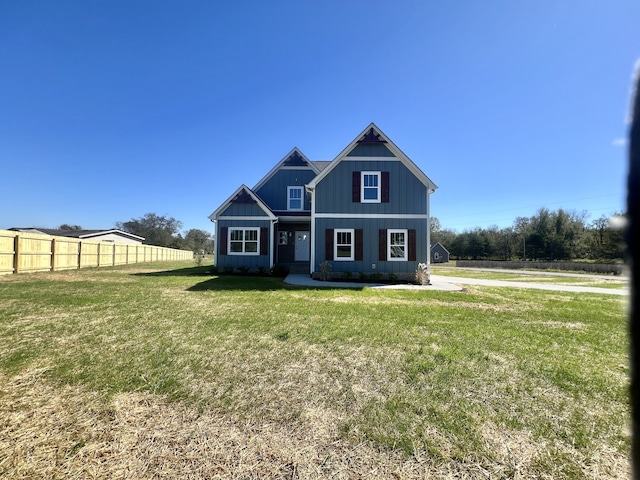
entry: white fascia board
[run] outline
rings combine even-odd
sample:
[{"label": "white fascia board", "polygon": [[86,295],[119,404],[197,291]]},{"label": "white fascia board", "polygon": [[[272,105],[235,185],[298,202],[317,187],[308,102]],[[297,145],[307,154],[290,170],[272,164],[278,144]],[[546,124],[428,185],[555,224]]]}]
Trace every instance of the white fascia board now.
[{"label": "white fascia board", "polygon": [[346,219],[373,219],[377,218],[386,219],[428,219],[428,214],[361,214],[339,213],[316,213],[313,218],[323,218]]},{"label": "white fascia board", "polygon": [[265,221],[278,222],[278,218],[274,219],[269,217],[263,216],[218,216],[215,221],[223,221],[227,220],[232,221]]},{"label": "white fascia board", "polygon": [[[253,187],[253,190],[257,190],[263,186],[277,171],[283,168],[289,168],[282,166],[290,156],[297,152],[308,165],[311,170],[317,175],[319,171],[317,167],[296,147],[295,147],[286,155]],[[300,167],[291,167],[294,168],[302,168]]]},{"label": "white fascia board", "polygon": [[[231,204],[233,199],[244,189],[256,202],[261,209],[267,214],[264,218],[260,217],[264,220],[277,220],[277,218],[271,211],[263,201],[256,195],[243,183],[234,193],[229,196],[225,202],[208,217],[211,221],[215,221],[219,219],[223,219],[226,218],[231,219],[231,217],[221,217],[220,214]],[[241,217],[248,219],[252,217]]]}]

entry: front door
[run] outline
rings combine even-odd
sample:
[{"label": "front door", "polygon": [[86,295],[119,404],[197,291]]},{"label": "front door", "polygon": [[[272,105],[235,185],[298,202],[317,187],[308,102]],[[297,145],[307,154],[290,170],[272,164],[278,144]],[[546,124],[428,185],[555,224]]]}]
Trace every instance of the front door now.
[{"label": "front door", "polygon": [[309,231],[295,231],[295,261],[309,261],[310,257],[310,236]]}]

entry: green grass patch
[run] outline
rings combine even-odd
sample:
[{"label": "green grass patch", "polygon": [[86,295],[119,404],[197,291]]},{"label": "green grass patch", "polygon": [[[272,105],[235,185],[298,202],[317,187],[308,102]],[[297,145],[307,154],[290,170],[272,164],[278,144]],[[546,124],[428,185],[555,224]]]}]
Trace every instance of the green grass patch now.
[{"label": "green grass patch", "polygon": [[521,282],[543,283],[566,285],[584,286],[617,289],[626,288],[630,285],[628,281],[612,275],[598,275],[582,274],[577,272],[573,273],[562,273],[559,275],[551,275],[542,271],[531,273],[526,273],[495,271],[450,268],[446,267],[436,266],[431,268],[434,275],[482,279]]},{"label": "green grass patch", "polygon": [[[206,266],[189,268],[176,264],[163,264],[145,268],[139,266],[0,277],[0,371],[16,376],[31,369],[44,368],[47,381],[59,386],[78,386],[105,396],[105,403],[122,394],[138,393],[160,395],[167,400],[228,417],[244,424],[275,424],[291,430],[321,428],[335,431],[340,441],[401,453],[407,461],[426,461],[435,468],[452,464],[498,472],[505,478],[525,471],[527,476],[574,478],[585,477],[596,462],[601,470],[617,475],[628,454],[627,335],[623,300],[611,296],[483,287],[468,288],[463,291],[308,289],[283,285],[281,278],[210,275]],[[68,447],[72,453],[82,452],[90,440],[83,439]],[[507,463],[505,448],[522,459],[522,463]],[[316,411],[327,413],[318,420]]]}]

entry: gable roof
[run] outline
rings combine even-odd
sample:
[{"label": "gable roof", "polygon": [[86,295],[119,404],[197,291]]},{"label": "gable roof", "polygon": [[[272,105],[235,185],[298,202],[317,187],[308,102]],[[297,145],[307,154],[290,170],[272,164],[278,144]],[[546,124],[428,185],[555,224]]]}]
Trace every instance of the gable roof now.
[{"label": "gable roof", "polygon": [[11,228],[10,230],[28,233],[39,233],[47,235],[72,238],[86,239],[109,234],[114,234],[140,241],[144,241],[145,238],[131,233],[116,229],[102,230],[68,230],[58,229],[36,228]]},{"label": "gable roof", "polygon": [[262,187],[277,171],[283,167],[301,167],[303,168],[307,166],[317,175],[320,171],[316,163],[311,161],[295,146],[291,151],[270,170],[252,189],[256,191]]},{"label": "gable roof", "polygon": [[348,158],[349,153],[361,143],[381,143],[413,173],[427,188],[429,193],[433,193],[438,187],[424,172],[378,128],[375,123],[371,123],[344,149],[306,186],[310,189],[315,188],[317,184],[331,172],[343,159]]},{"label": "gable roof", "polygon": [[248,187],[243,184],[224,202],[208,217],[212,221],[216,221],[220,216],[233,202],[256,203],[260,209],[264,211],[266,215],[265,219],[276,220],[277,218],[266,204]]},{"label": "gable roof", "polygon": [[432,244],[430,250],[434,250],[434,248],[440,248],[446,252],[447,254],[451,253],[439,242],[434,243],[436,244]]}]

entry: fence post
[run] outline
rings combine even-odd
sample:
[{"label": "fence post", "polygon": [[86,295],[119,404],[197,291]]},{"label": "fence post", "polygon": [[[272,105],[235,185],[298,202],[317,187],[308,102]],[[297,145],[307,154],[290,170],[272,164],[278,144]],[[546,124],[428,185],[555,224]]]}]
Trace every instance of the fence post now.
[{"label": "fence post", "polygon": [[117,244],[113,243],[112,254],[112,266],[115,266],[116,264],[116,245]]},{"label": "fence post", "polygon": [[81,239],[78,243],[78,260],[77,265],[78,263],[78,269],[81,269],[82,267],[82,242]]},{"label": "fence post", "polygon": [[15,274],[19,273],[20,259],[20,253],[21,255],[20,249],[21,245],[20,244],[20,235],[16,234],[14,238],[14,272]]},{"label": "fence post", "polygon": [[55,271],[56,263],[56,242],[55,238],[51,238],[51,254],[50,269],[52,272]]}]

